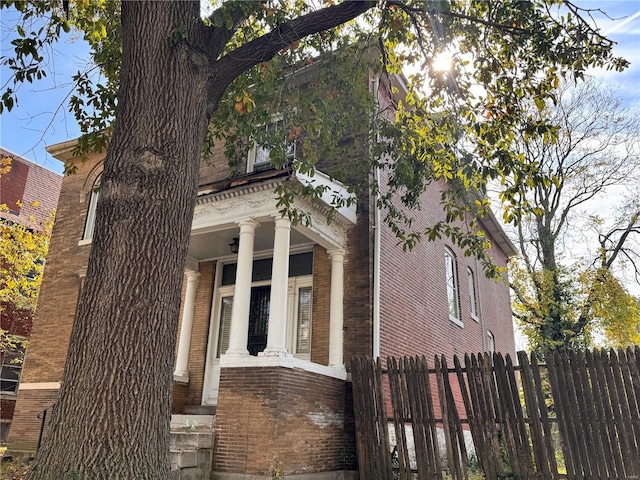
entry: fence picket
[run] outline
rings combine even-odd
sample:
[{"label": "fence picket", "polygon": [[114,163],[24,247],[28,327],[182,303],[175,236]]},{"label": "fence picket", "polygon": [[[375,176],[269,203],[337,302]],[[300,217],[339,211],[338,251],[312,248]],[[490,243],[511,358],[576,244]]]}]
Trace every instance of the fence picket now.
[{"label": "fence picket", "polygon": [[[534,354],[528,359],[524,352],[518,352],[520,367],[514,366],[509,356],[495,355],[492,362],[487,354],[464,355],[464,368],[458,356],[453,357],[454,368],[448,369],[445,356],[434,357],[434,369],[430,370],[424,357],[387,359],[387,370],[383,371],[380,360],[354,359],[351,363],[353,397],[357,434],[356,438],[361,480],[393,479],[406,480],[430,480],[443,478],[443,467],[438,446],[438,428],[445,434],[448,471],[455,480],[468,478],[463,413],[466,418],[480,464],[488,480],[501,478],[510,473],[519,478],[570,479],[589,478],[607,479],[636,478],[640,472],[640,348],[623,351],[554,352],[547,355],[547,365],[539,365]],[[566,475],[559,475],[552,438],[552,432],[541,371],[545,366],[551,387],[550,396],[559,428]],[[396,432],[398,463],[395,474],[390,453],[388,424],[391,419]],[[506,451],[512,472],[506,472],[501,455]],[[434,408],[438,400],[442,419],[435,419]],[[453,390],[459,388],[461,405],[456,404]],[[415,445],[415,457],[410,452],[410,431]],[[435,375],[437,390],[431,388],[430,375]],[[393,412],[392,419],[386,418],[389,406]],[[450,375],[457,376],[457,383],[452,383]],[[519,399],[521,387],[524,403]]]}]

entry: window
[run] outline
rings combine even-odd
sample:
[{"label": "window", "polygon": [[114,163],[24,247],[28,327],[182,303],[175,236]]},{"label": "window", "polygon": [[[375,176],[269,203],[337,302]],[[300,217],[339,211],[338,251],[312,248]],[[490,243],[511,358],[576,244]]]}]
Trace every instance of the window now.
[{"label": "window", "polygon": [[24,357],[25,351],[25,344],[20,340],[14,347],[9,350],[4,351],[2,357],[2,363],[0,375],[0,392],[13,394],[17,393]]},{"label": "window", "polygon": [[295,354],[304,355],[309,355],[311,351],[312,309],[312,286],[303,287],[298,290],[298,302],[296,332]]},{"label": "window", "polygon": [[230,331],[233,302],[233,296],[226,296],[221,299],[220,318],[220,322],[218,338],[217,353],[216,357],[219,358],[221,354],[225,353],[229,346]]},{"label": "window", "polygon": [[89,240],[92,238],[95,222],[96,211],[100,185],[101,175],[99,175],[96,179],[92,187],[85,225],[83,240]]},{"label": "window", "polygon": [[[280,119],[259,128],[255,141],[261,142],[261,145],[254,144],[249,153],[247,161],[247,173],[265,170],[273,167],[272,160],[272,154],[277,155],[284,152],[284,157],[285,163],[289,163],[295,159],[296,151],[296,142],[290,139],[291,134],[285,131],[284,120]],[[279,132],[274,134],[270,132]]]},{"label": "window", "polygon": [[448,305],[449,316],[451,320],[461,326],[463,325],[460,319],[459,308],[459,292],[457,274],[456,258],[451,250],[445,248],[445,263],[446,281]]},{"label": "window", "polygon": [[[305,277],[289,280],[290,287],[298,283],[302,284],[297,290],[295,301],[296,309],[294,318],[293,312],[288,312],[288,323],[293,330],[293,346],[289,340],[287,347],[289,351],[301,358],[309,360],[311,351],[312,313],[312,293],[311,278]],[[256,355],[265,348],[267,339],[270,295],[270,285],[254,286],[251,294],[248,348],[252,355]],[[216,358],[220,358],[229,347],[230,332],[233,302],[233,295],[225,295],[221,298]]]},{"label": "window", "polygon": [[477,308],[476,291],[474,274],[471,268],[467,266],[468,287],[470,307],[470,312],[471,316],[475,321],[479,321],[477,313]]},{"label": "window", "polygon": [[487,350],[490,355],[492,355],[495,351],[495,339],[493,334],[491,331],[487,331]]}]

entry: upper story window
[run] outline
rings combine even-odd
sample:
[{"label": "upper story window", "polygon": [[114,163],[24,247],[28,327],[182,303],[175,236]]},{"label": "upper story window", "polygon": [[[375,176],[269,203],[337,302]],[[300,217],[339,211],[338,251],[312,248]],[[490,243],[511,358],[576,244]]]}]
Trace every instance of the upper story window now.
[{"label": "upper story window", "polygon": [[467,267],[468,290],[470,306],[470,312],[471,316],[474,320],[479,321],[477,310],[477,301],[476,290],[475,277],[473,272],[471,268]]},{"label": "upper story window", "polygon": [[92,238],[95,224],[96,211],[99,193],[100,184],[101,180],[101,175],[99,175],[94,182],[91,190],[91,194],[88,207],[83,238],[83,240],[89,240]]},{"label": "upper story window", "polygon": [[448,305],[449,319],[463,327],[463,325],[460,319],[459,296],[459,290],[457,272],[456,258],[452,251],[445,247],[445,265],[446,281]]},{"label": "upper story window", "polygon": [[286,130],[284,120],[281,118],[276,117],[274,121],[259,128],[257,132],[255,141],[260,142],[260,146],[255,142],[249,152],[247,162],[247,173],[255,172],[265,170],[273,167],[273,155],[284,155],[285,164],[291,163],[295,158],[296,154],[296,143],[291,133]]}]

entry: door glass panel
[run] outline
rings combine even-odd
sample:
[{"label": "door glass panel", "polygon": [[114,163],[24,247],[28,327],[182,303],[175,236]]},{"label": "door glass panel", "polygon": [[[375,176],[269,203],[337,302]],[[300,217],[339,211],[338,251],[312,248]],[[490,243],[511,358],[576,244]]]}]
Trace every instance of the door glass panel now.
[{"label": "door glass panel", "polygon": [[311,330],[312,308],[312,287],[299,288],[298,297],[298,308],[296,342],[296,353],[301,354],[309,354],[311,349]]},{"label": "door glass panel", "polygon": [[264,286],[260,287],[253,287],[251,290],[251,298],[249,318],[249,327],[247,348],[250,354],[255,356],[266,348],[270,301],[270,286]]},{"label": "door glass panel", "polygon": [[229,345],[229,341],[233,300],[233,296],[222,297],[221,305],[220,324],[218,339],[217,353],[216,358],[220,358],[220,355],[228,349]]}]

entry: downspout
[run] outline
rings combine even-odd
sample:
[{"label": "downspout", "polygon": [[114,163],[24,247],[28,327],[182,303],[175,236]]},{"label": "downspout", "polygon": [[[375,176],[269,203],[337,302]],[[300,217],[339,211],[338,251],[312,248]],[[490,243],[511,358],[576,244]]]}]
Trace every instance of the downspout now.
[{"label": "downspout", "polygon": [[[378,207],[380,178],[380,168],[376,166],[374,170],[374,176],[378,186],[375,200],[374,211],[374,223],[373,227],[374,233],[374,249],[373,282],[373,344],[372,355],[374,359],[380,356],[380,297],[381,271],[380,265],[381,249],[380,211]],[[372,87],[378,107],[378,111],[376,114],[376,121],[380,111],[379,104],[379,90],[380,78],[379,74],[376,74],[372,80]]]},{"label": "downspout", "polygon": [[476,269],[476,274],[475,279],[476,283],[475,287],[476,295],[476,306],[478,310],[478,317],[480,321],[481,330],[482,334],[482,338],[483,352],[487,352],[488,350],[487,336],[482,305],[481,294],[481,289],[479,284],[480,276],[480,267],[477,256],[475,259]]}]

